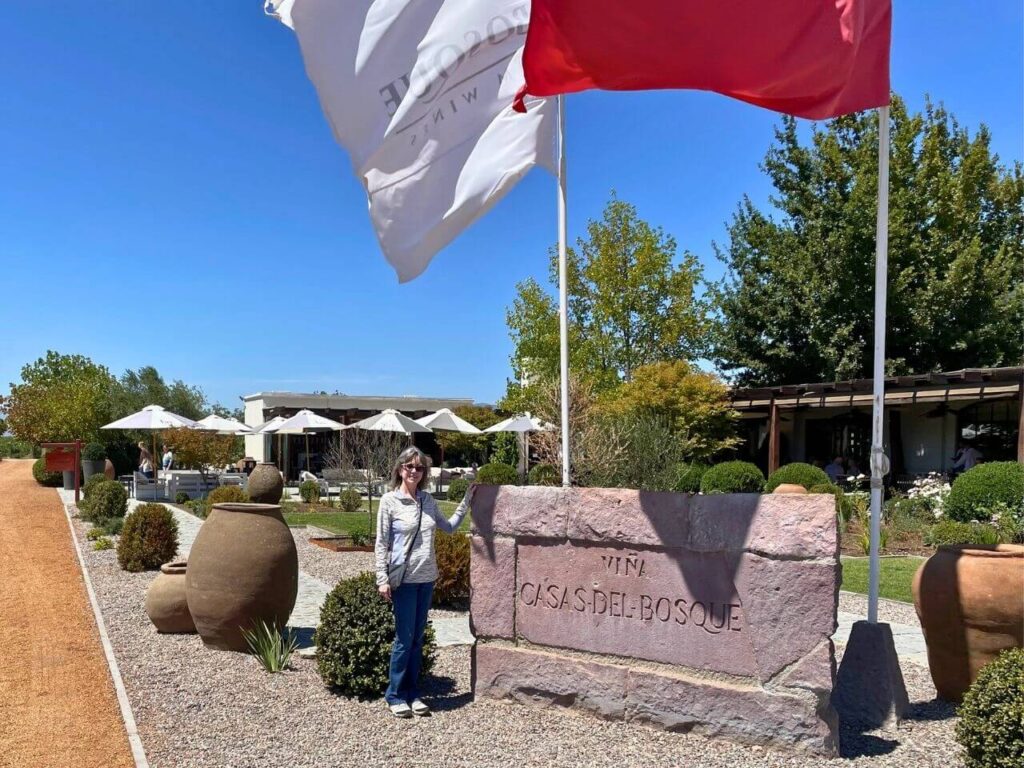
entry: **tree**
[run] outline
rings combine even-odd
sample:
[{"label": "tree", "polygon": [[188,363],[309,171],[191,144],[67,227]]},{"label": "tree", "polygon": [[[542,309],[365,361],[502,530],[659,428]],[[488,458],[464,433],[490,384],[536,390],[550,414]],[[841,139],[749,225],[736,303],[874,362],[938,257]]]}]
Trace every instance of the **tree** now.
[{"label": "tree", "polygon": [[10,383],[10,393],[3,401],[2,406],[8,426],[17,438],[33,443],[72,441],[79,438],[85,442],[100,441],[100,427],[112,420],[111,393],[117,383],[107,369],[80,355],[64,355],[51,350],[45,356],[21,368],[21,384]]},{"label": "tree", "polygon": [[386,486],[390,481],[391,473],[395,462],[402,450],[409,445],[409,439],[404,433],[355,429],[350,429],[342,432],[337,443],[332,443],[325,453],[325,468],[339,471],[343,482],[355,479],[365,482],[368,502],[368,512],[371,530],[373,529],[373,511],[372,504],[374,484],[376,480],[383,479]]},{"label": "tree", "polygon": [[[599,391],[629,380],[640,365],[667,359],[692,359],[704,352],[709,328],[706,305],[694,296],[703,274],[695,256],[687,252],[677,259],[675,240],[638,217],[635,207],[613,196],[599,221],[588,222],[586,239],[582,238],[567,252],[569,312],[570,369],[591,380]],[[557,379],[559,368],[559,337],[556,300],[532,278],[517,285],[517,295],[506,317],[515,348],[511,363],[518,379],[522,380],[524,372],[530,380]],[[558,265],[557,252],[552,249],[550,280],[557,287]]]},{"label": "tree", "polygon": [[[776,191],[771,200],[776,214],[761,211],[746,197],[740,204],[729,229],[729,244],[715,250],[728,272],[714,292],[718,315],[714,354],[717,365],[741,385],[770,385],[870,377],[873,352],[873,288],[877,178],[877,113],[873,111],[843,117],[813,127],[808,145],[801,142],[794,118],[784,118],[763,165]],[[895,374],[1017,364],[1022,356],[1020,328],[1024,325],[1024,292],[1020,275],[1024,254],[1024,181],[1020,162],[1008,171],[990,151],[988,129],[981,125],[972,138],[943,107],[927,103],[923,114],[909,114],[902,100],[893,96],[891,120],[887,373]]]},{"label": "tree", "polygon": [[[233,435],[223,435],[203,430],[182,428],[165,430],[161,436],[161,442],[174,450],[175,463],[180,467],[199,470],[205,481],[205,471],[207,467],[222,467],[240,458],[241,454],[238,450],[238,443]],[[159,456],[154,458],[159,462]]]},{"label": "tree", "polygon": [[[488,448],[493,440],[493,434],[475,435],[455,432],[439,431],[435,433],[435,439],[442,449],[449,466],[459,466],[474,461],[482,464],[486,462]],[[479,428],[484,429],[503,420],[492,407],[470,405],[456,407],[453,411],[456,415]]]},{"label": "tree", "polygon": [[154,366],[143,366],[136,371],[128,370],[121,377],[115,398],[115,406],[120,416],[125,416],[136,412],[149,405],[159,405],[174,413],[196,421],[204,417],[210,409],[204,394],[200,388],[188,385],[179,379],[168,385]]}]

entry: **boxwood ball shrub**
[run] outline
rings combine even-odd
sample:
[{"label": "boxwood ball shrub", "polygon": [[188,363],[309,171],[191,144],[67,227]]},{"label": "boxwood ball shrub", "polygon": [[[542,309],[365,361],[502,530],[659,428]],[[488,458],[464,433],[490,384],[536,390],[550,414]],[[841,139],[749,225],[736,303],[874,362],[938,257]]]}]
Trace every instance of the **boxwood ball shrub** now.
[{"label": "boxwood ball shrub", "polygon": [[461,502],[467,492],[469,485],[469,481],[464,478],[456,478],[451,481],[448,487],[447,494],[447,500],[453,502]]},{"label": "boxwood ball shrub", "polygon": [[800,462],[795,462],[782,466],[768,477],[765,488],[765,492],[773,492],[780,484],[792,484],[799,485],[808,490],[812,487],[830,482],[828,475],[821,469],[812,465]]},{"label": "boxwood ball shrub", "polygon": [[226,485],[213,489],[202,502],[202,511],[200,516],[204,518],[208,516],[214,504],[223,503],[248,503],[250,500],[247,494],[241,487],[234,485]]},{"label": "boxwood ball shrub", "polygon": [[693,462],[691,463],[682,463],[676,466],[676,477],[673,490],[683,493],[698,493],[701,489],[701,482],[704,475],[711,466],[702,462]]},{"label": "boxwood ball shrub", "polygon": [[1020,509],[1024,504],[1024,466],[1017,462],[993,462],[978,465],[959,476],[953,483],[945,504],[944,513],[955,520],[964,521],[975,519],[988,519],[990,508],[1000,501],[1012,509]]},{"label": "boxwood ball shrub", "polygon": [[112,518],[122,518],[127,514],[128,495],[123,485],[115,481],[108,481],[95,484],[84,504],[79,506],[79,516],[84,520],[96,522]]},{"label": "boxwood ball shrub", "polygon": [[48,487],[60,487],[63,483],[63,478],[61,472],[47,472],[45,468],[45,458],[39,458],[32,464],[32,475],[38,484]]},{"label": "boxwood ball shrub", "polygon": [[491,462],[480,467],[477,473],[477,482],[481,484],[494,485],[514,485],[518,484],[518,474],[515,468],[507,464],[496,462]]},{"label": "boxwood ball shrub", "polygon": [[117,482],[107,478],[102,473],[98,473],[91,476],[83,485],[81,490],[82,498],[85,499],[89,498],[93,491],[101,484],[107,482]]},{"label": "boxwood ball shrub", "polygon": [[[390,604],[380,598],[373,573],[364,573],[358,576],[340,581],[328,595],[321,610],[320,621],[314,636],[319,674],[326,685],[342,694],[364,698],[379,697],[387,687],[391,650],[395,626]],[[428,624],[424,639],[421,674],[428,674],[433,667],[436,651],[433,628]]]},{"label": "boxwood ball shrub", "polygon": [[967,692],[958,711],[960,719],[956,726],[956,738],[964,749],[964,762],[967,768],[1018,768],[1024,764],[1024,650],[1015,648],[1003,652],[994,660],[981,669],[977,679]]},{"label": "boxwood ball shrub", "polygon": [[299,494],[304,503],[315,503],[319,501],[320,495],[320,487],[317,481],[310,480],[302,482],[299,486]]},{"label": "boxwood ball shrub", "polygon": [[106,457],[106,451],[103,445],[96,443],[89,443],[82,449],[81,458],[87,461],[103,461]]},{"label": "boxwood ball shrub", "polygon": [[715,493],[759,493],[764,489],[765,477],[759,468],[752,463],[741,461],[730,461],[713,466],[707,470],[703,476],[700,488],[701,492],[706,494]]},{"label": "boxwood ball shrub", "polygon": [[350,488],[341,492],[339,498],[340,507],[344,512],[353,513],[358,512],[362,507],[362,498],[360,492]]},{"label": "boxwood ball shrub", "polygon": [[178,548],[178,527],[170,510],[161,504],[155,503],[147,503],[139,506],[125,520],[117,547],[117,558],[122,569],[131,572],[157,569],[174,558]]},{"label": "boxwood ball shrub", "polygon": [[470,544],[469,537],[461,533],[448,534],[439,530],[435,530],[435,548],[438,571],[438,577],[435,583],[432,602],[436,606],[445,606],[462,607],[469,598],[470,576]]},{"label": "boxwood ball shrub", "polygon": [[536,465],[529,470],[528,477],[528,481],[530,485],[543,486],[560,486],[562,478],[560,469],[552,464],[543,463]]}]

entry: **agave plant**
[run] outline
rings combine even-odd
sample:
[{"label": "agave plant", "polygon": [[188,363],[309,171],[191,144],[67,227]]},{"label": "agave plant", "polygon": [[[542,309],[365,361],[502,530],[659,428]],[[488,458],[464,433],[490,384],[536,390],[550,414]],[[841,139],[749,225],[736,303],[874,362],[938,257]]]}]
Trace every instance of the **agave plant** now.
[{"label": "agave plant", "polygon": [[282,633],[275,624],[269,625],[263,621],[254,624],[253,629],[241,629],[242,633],[252,653],[260,662],[267,672],[274,673],[283,671],[287,666],[291,655],[297,647],[298,639],[293,632],[289,629]]}]

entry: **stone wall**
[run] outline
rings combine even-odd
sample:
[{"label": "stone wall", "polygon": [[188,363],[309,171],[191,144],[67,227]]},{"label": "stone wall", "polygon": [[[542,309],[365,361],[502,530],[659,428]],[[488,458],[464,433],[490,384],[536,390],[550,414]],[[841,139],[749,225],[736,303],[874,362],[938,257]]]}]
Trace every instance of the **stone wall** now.
[{"label": "stone wall", "polygon": [[830,637],[835,629],[839,580],[838,535],[832,495],[691,495],[624,490],[494,486],[478,488],[473,507],[471,627],[478,640],[473,652],[473,689],[476,696],[502,698],[539,706],[562,705],[610,718],[824,755],[837,754],[837,718],[829,702],[835,677],[834,649]]}]

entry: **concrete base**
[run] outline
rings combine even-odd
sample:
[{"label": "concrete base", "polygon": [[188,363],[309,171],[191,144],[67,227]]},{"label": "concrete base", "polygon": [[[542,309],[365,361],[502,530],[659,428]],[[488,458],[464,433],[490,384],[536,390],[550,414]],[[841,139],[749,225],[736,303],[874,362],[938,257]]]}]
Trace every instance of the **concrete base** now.
[{"label": "concrete base", "polygon": [[853,626],[838,672],[836,686],[832,695],[832,704],[838,713],[841,722],[868,730],[892,728],[901,720],[909,707],[909,700],[895,648],[894,638],[890,626],[884,623],[872,624],[866,621],[857,621]]}]

